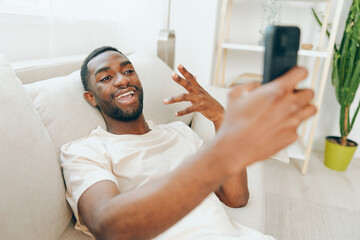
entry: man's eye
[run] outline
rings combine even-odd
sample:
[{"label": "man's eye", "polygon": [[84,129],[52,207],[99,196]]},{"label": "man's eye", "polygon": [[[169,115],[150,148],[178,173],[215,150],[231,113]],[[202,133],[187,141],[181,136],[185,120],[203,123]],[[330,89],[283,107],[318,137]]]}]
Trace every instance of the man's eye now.
[{"label": "man's eye", "polygon": [[123,73],[125,74],[129,74],[134,72],[134,70],[128,70]]},{"label": "man's eye", "polygon": [[101,79],[100,82],[106,81],[110,79],[112,77],[108,76],[106,77]]}]

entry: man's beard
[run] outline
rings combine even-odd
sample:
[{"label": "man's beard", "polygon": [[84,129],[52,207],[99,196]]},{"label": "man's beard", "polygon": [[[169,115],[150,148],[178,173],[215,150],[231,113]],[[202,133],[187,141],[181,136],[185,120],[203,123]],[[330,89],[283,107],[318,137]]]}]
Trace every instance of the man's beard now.
[{"label": "man's beard", "polygon": [[125,111],[114,104],[104,100],[100,101],[97,100],[99,109],[100,109],[103,114],[105,114],[111,118],[115,119],[115,120],[128,122],[129,121],[133,121],[139,118],[142,113],[143,109],[143,90],[138,88],[136,88],[138,93],[139,93],[139,104],[137,108],[132,108],[126,111]]}]

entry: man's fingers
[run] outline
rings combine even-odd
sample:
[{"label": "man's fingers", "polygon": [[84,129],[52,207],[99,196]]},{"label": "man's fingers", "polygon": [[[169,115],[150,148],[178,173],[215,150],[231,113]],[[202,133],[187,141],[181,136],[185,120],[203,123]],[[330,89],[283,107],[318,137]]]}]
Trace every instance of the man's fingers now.
[{"label": "man's fingers", "polygon": [[309,89],[304,89],[302,90],[298,90],[289,97],[293,99],[293,100],[289,102],[289,106],[287,110],[288,110],[289,114],[292,114],[300,110],[305,106],[309,104],[314,97],[314,93],[313,90]]},{"label": "man's fingers", "polygon": [[187,114],[192,113],[196,111],[196,107],[192,106],[189,107],[183,110],[179,111],[175,113],[175,116],[182,116]]},{"label": "man's fingers", "polygon": [[184,79],[177,74],[175,73],[174,72],[171,76],[173,80],[183,87],[188,91],[190,92],[192,91],[194,87],[188,80]]},{"label": "man's fingers", "polygon": [[315,106],[311,104],[308,104],[301,109],[301,110],[296,113],[296,117],[300,120],[300,122],[304,121],[304,120],[309,118],[314,115],[317,111],[316,107]]},{"label": "man's fingers", "polygon": [[240,97],[244,93],[252,91],[262,85],[258,82],[250,82],[250,83],[239,85],[233,88],[233,89],[230,93],[230,94],[232,98],[236,98]]},{"label": "man's fingers", "polygon": [[277,136],[279,138],[277,139],[282,139],[286,142],[288,142],[283,146],[287,145],[296,140],[297,136],[297,130],[301,123],[312,116],[317,112],[316,107],[310,104],[308,104],[294,114],[281,121],[281,124],[277,124],[272,128],[268,130],[272,132],[272,134]]},{"label": "man's fingers", "polygon": [[[273,106],[270,111],[271,111],[273,116],[272,120],[279,119],[282,121],[287,121],[286,119],[292,118],[297,114],[302,112],[304,108],[305,107],[311,105],[311,100],[313,99],[314,95],[313,91],[309,89],[303,89],[305,90],[300,90],[296,92],[288,93],[287,95],[275,102],[273,103],[277,104]],[[303,120],[304,119],[300,119],[293,121],[293,123],[295,123]],[[265,108],[270,109],[270,106]]]},{"label": "man's fingers", "polygon": [[300,125],[303,121],[309,118],[315,114],[317,110],[316,111],[316,107],[310,104],[307,104],[302,108],[292,115],[282,120],[282,124],[280,126],[279,124],[279,129],[293,129],[295,132]]},{"label": "man's fingers", "polygon": [[181,64],[179,64],[177,68],[179,71],[185,78],[186,79],[196,86],[201,88],[200,84],[197,81],[196,76],[192,74]]},{"label": "man's fingers", "polygon": [[177,67],[177,68],[182,75],[187,79],[190,79],[195,77],[182,65],[180,63]]},{"label": "man's fingers", "polygon": [[267,84],[278,84],[282,87],[283,87],[285,91],[293,91],[299,82],[303,81],[306,77],[307,77],[308,73],[306,69],[301,67],[294,67],[284,74],[278,78],[274,81]]},{"label": "man's fingers", "polygon": [[184,101],[191,101],[192,99],[190,94],[187,94],[186,93],[166,99],[164,101],[165,104],[169,104],[176,103]]},{"label": "man's fingers", "polygon": [[196,77],[192,74],[181,64],[180,63],[177,67],[177,68],[181,74],[185,77],[185,79],[189,80],[190,82],[197,86],[199,86],[199,84],[197,82]]}]

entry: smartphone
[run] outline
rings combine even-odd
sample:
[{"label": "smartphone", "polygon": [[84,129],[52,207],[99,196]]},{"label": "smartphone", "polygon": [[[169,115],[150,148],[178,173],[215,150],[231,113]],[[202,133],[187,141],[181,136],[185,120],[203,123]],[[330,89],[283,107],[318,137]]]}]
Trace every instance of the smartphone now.
[{"label": "smartphone", "polygon": [[263,80],[263,84],[267,83],[277,78],[282,75],[293,67],[297,65],[297,53],[299,49],[300,37],[300,29],[295,26],[277,26],[271,25],[266,28],[265,33],[265,48],[264,61]]}]

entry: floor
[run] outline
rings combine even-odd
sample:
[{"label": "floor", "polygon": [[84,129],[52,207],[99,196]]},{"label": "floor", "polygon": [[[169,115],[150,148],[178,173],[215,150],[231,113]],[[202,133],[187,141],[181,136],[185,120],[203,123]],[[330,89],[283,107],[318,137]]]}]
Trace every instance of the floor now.
[{"label": "floor", "polygon": [[300,171],[302,162],[293,159],[289,164],[274,160],[270,160],[263,162],[265,179],[266,206],[265,233],[273,236],[279,240],[343,240],[360,240],[360,185],[360,159],[353,159],[348,168],[345,172],[339,172],[331,170],[323,165],[323,157],[322,153],[314,153],[309,164],[307,175],[301,175]]}]

